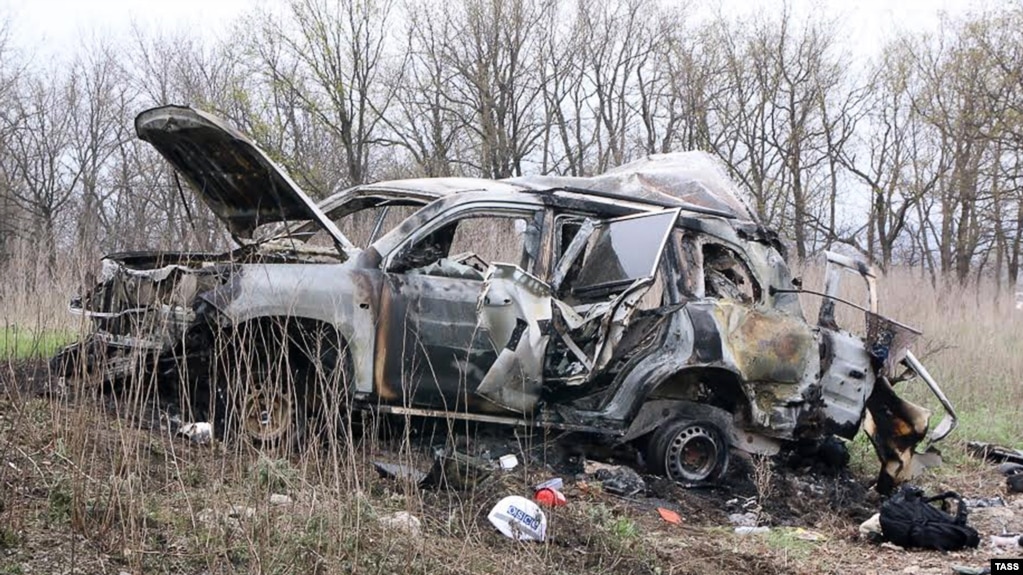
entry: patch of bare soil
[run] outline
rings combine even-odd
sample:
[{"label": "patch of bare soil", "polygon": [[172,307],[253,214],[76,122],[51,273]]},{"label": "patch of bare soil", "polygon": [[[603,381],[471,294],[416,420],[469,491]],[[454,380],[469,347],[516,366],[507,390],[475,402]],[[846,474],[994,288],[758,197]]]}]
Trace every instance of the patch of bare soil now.
[{"label": "patch of bare soil", "polygon": [[[540,573],[951,573],[951,565],[985,565],[989,557],[1006,554],[991,547],[989,535],[1023,530],[1023,497],[1005,493],[1004,480],[991,466],[969,464],[923,478],[928,493],[954,489],[969,498],[1002,496],[1007,505],[973,510],[969,520],[982,534],[981,549],[955,553],[918,552],[880,547],[858,538],[857,526],[880,507],[881,499],[868,488],[872,478],[855,476],[822,453],[785,454],[767,462],[734,457],[728,478],[721,484],[688,489],[661,478],[643,475],[647,490],[628,497],[612,494],[585,469],[587,459],[643,470],[633,451],[608,449],[581,437],[429,422],[378,421],[385,433],[366,433],[341,449],[327,441],[300,454],[262,451],[228,442],[197,445],[171,433],[157,401],[132,402],[94,388],[65,389],[49,375],[44,362],[7,365],[0,374],[0,573],[326,573],[349,572],[481,573],[533,572]],[[406,480],[379,476],[373,461],[400,463],[426,472],[437,449],[455,450],[488,461],[513,452],[524,463],[511,471],[493,470],[471,490],[422,489]],[[568,505],[548,510],[548,540],[542,544],[515,542],[500,535],[485,517],[496,502],[507,495],[532,495],[532,485],[554,477],[563,478]],[[736,535],[729,514],[751,514],[770,531],[760,535]],[[409,512],[422,522],[416,533],[382,526],[381,519],[396,511]],[[658,507],[677,512],[683,521],[676,525],[661,518]],[[288,495],[286,505],[270,503],[270,495]]]}]

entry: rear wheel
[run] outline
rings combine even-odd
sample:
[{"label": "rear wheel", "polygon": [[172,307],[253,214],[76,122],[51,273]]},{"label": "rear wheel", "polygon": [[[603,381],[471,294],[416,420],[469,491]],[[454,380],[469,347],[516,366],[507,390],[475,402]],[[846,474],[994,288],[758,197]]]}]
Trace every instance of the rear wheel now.
[{"label": "rear wheel", "polygon": [[729,446],[718,426],[708,421],[694,421],[682,419],[673,419],[663,424],[650,435],[647,452],[648,463],[654,472],[662,474],[675,481],[692,482],[715,481],[723,477],[727,470],[729,459]]}]

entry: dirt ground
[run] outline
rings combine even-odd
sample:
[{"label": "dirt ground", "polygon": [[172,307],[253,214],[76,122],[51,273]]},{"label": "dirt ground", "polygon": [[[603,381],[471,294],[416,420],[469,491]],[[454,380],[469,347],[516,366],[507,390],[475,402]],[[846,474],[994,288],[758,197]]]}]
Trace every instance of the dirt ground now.
[{"label": "dirt ground", "polygon": [[[614,465],[633,463],[629,452],[584,448],[576,438],[478,428],[453,440],[458,451],[490,460],[511,451],[526,463],[509,472],[496,470],[470,490],[423,490],[400,479],[381,477],[372,466],[378,460],[428,470],[434,448],[452,445],[447,433],[422,424],[336,452],[323,448],[285,457],[220,443],[200,446],[172,433],[157,409],[128,409],[124,397],[81,389],[64,389],[39,362],[4,366],[0,375],[0,575],[38,573],[447,573],[530,571],[541,573],[880,573],[949,574],[953,565],[986,566],[990,557],[1023,555],[992,548],[990,535],[1023,532],[1023,496],[1007,494],[1004,479],[994,467],[960,457],[958,466],[927,473],[919,482],[930,494],[952,489],[967,498],[1003,498],[1005,505],[972,509],[968,521],[982,534],[980,549],[953,553],[910,551],[870,543],[858,537],[858,525],[879,509],[882,499],[870,489],[871,476],[826,466],[814,457],[780,456],[767,463],[735,457],[725,483],[690,489],[646,475],[647,491],[629,498],[612,494],[587,469],[587,459]],[[511,542],[490,526],[485,515],[505,495],[532,495],[532,484],[562,476],[568,505],[549,510],[548,540],[542,544]],[[770,531],[756,535],[736,535],[729,514],[751,513]],[[422,521],[414,532],[382,526],[383,517],[404,510]],[[658,508],[676,511],[683,521],[676,525],[661,518]]]}]

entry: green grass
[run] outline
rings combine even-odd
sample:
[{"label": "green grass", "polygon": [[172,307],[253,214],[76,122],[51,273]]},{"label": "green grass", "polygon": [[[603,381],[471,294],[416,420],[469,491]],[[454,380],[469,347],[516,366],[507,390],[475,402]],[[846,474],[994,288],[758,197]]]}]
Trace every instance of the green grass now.
[{"label": "green grass", "polygon": [[75,338],[74,334],[68,331],[43,329],[39,330],[32,330],[11,326],[0,327],[0,361],[7,360],[18,360],[50,357],[63,347],[73,342]]},{"label": "green grass", "polygon": [[774,550],[782,552],[791,557],[802,560],[809,558],[817,547],[818,543],[801,539],[797,530],[786,528],[777,528],[769,531],[766,535],[766,541],[768,546]]}]

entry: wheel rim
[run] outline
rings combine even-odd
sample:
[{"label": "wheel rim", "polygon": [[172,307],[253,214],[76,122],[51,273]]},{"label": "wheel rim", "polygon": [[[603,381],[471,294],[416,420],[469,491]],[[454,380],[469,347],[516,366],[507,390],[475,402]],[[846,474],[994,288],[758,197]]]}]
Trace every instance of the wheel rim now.
[{"label": "wheel rim", "polygon": [[263,388],[257,388],[250,391],[245,399],[242,422],[244,432],[252,439],[263,442],[275,440],[285,434],[292,424],[293,417],[292,410],[292,403],[290,395],[283,389],[268,390]]},{"label": "wheel rim", "polygon": [[670,478],[677,480],[700,481],[708,479],[718,464],[720,448],[712,431],[703,426],[693,425],[682,429],[671,441],[665,454],[665,467]]}]

